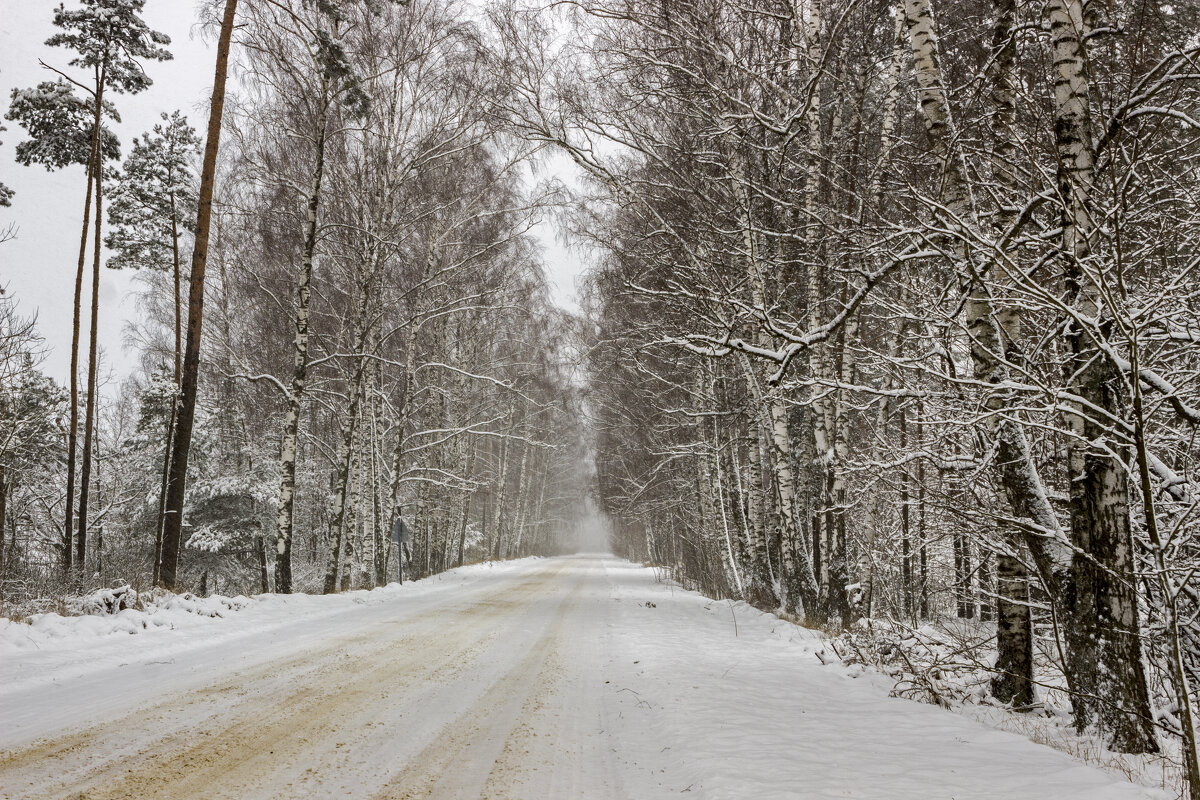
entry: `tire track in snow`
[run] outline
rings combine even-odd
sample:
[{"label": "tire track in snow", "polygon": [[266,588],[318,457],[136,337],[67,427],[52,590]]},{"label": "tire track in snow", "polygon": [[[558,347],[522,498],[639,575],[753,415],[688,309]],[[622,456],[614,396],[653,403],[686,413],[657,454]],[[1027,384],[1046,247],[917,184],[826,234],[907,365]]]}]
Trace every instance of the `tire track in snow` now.
[{"label": "tire track in snow", "polygon": [[579,589],[566,601],[562,622],[538,676],[536,685],[529,695],[480,796],[486,798],[553,798],[557,800],[624,800],[638,795],[622,785],[608,736],[609,727],[601,694],[600,671],[605,647],[601,636],[608,598],[607,586],[598,587],[596,582],[585,583],[582,577]]},{"label": "tire track in snow", "polygon": [[516,742],[520,732],[520,720],[539,695],[549,690],[548,672],[552,669],[551,659],[567,619],[566,609],[572,606],[581,585],[577,581],[567,598],[561,599],[555,611],[553,623],[545,628],[528,653],[505,672],[476,703],[445,725],[437,736],[380,792],[373,795],[373,800],[420,800],[424,798],[507,798],[504,774],[512,769],[511,759],[522,754],[523,749]]}]

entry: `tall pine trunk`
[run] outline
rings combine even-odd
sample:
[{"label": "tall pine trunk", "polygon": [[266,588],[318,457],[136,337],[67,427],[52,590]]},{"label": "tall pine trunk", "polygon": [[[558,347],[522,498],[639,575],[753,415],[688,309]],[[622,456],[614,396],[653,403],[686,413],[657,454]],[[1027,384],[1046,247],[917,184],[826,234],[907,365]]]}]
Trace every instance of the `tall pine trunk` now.
[{"label": "tall pine trunk", "polygon": [[187,469],[198,388],[204,297],[204,285],[217,156],[219,149],[230,44],[238,0],[226,0],[218,42],[215,72],[206,142],[203,161],[189,290],[189,316],[181,385],[180,410],[173,443],[166,518],[164,528],[160,582],[166,589],[177,589],[178,563],[181,540]]},{"label": "tall pine trunk", "polygon": [[96,140],[96,167],[91,170],[95,183],[95,204],[92,291],[90,314],[88,374],[85,413],[83,450],[80,468],[78,527],[76,542],[76,567],[81,573],[85,570],[88,512],[90,493],[93,442],[97,404],[98,330],[99,290],[101,269],[102,189],[103,167],[98,141],[101,130],[101,116],[104,90],[107,77],[105,65],[96,68],[96,88],[94,98],[93,136]]},{"label": "tall pine trunk", "polygon": [[75,489],[79,399],[78,380],[79,341],[81,329],[82,293],[95,173],[101,158],[100,149],[100,126],[94,117],[91,150],[87,166],[87,186],[75,284],[69,386],[70,402],[67,453],[67,476],[62,561],[64,575],[69,573],[73,561],[75,510]]},{"label": "tall pine trunk", "polygon": [[163,533],[165,521],[169,475],[175,424],[177,416],[181,378],[182,338],[181,277],[178,222],[175,197],[172,192],[171,199],[172,251],[173,261],[174,348],[173,372],[175,389],[165,432],[165,442],[161,475],[158,513],[157,517],[153,571],[153,584],[158,585],[160,574]]}]

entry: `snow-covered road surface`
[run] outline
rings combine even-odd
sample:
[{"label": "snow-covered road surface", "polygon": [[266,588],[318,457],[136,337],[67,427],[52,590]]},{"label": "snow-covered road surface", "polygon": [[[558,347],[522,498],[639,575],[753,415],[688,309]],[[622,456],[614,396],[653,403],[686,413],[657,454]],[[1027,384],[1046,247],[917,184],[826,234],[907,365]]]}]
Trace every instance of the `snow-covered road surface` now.
[{"label": "snow-covered road surface", "polygon": [[443,798],[546,798],[799,798],[1089,800],[1161,796],[1039,745],[935,708],[888,697],[882,679],[823,664],[811,654],[821,646],[815,635],[743,606],[714,602],[655,580],[654,572],[607,556],[580,556],[471,567],[419,585],[329,598],[274,598],[203,626],[100,637],[85,644],[4,650],[0,697],[0,798]]}]

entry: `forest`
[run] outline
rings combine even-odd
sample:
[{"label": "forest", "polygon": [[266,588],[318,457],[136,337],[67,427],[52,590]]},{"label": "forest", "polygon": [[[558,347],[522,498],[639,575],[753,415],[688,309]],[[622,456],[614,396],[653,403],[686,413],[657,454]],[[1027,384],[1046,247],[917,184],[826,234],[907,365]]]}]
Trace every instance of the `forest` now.
[{"label": "forest", "polygon": [[[1063,716],[1112,752],[1158,759],[1178,795],[1200,799],[1200,477],[1200,3],[1120,0],[585,0],[461,3],[454,0],[204,0],[198,7],[217,67],[206,121],[165,106],[156,126],[124,143],[113,131],[124,97],[146,91],[172,43],[142,19],[147,0],[81,0],[55,9],[43,83],[13,89],[5,119],[19,169],[68,170],[84,180],[57,211],[79,254],[62,306],[74,309],[71,366],[62,383],[46,372],[38,320],[11,291],[0,295],[0,607],[12,615],[116,584],[195,594],[332,593],[427,577],[466,564],[572,551],[581,518],[602,514],[612,552],[712,598],[740,601],[827,634],[839,656],[894,676],[897,694],[940,705],[987,702],[1020,716]],[[139,364],[115,389],[102,381],[96,328],[104,270],[136,272],[139,310],[128,335]],[[552,224],[582,264],[577,311],[556,303],[537,227]],[[21,193],[0,187],[0,238],[17,237]]]}]

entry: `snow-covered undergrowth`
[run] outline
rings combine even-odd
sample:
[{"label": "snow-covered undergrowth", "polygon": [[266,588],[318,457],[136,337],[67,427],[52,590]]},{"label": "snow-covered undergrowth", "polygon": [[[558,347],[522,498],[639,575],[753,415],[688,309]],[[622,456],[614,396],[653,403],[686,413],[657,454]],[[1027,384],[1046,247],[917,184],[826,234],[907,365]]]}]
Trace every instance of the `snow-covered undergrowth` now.
[{"label": "snow-covered undergrowth", "polygon": [[65,615],[54,612],[29,614],[15,620],[0,617],[0,650],[53,647],[57,644],[72,646],[84,640],[100,638],[118,634],[136,634],[160,628],[173,629],[227,616],[258,601],[244,596],[229,597],[223,596],[198,597],[190,593],[176,594],[161,591],[139,592],[126,585],[110,589],[100,589],[82,597],[70,598],[64,602]]},{"label": "snow-covered undergrowth", "polygon": [[[896,680],[875,665],[843,659],[837,638],[743,603],[710,599],[679,586],[659,569],[657,586],[646,586],[632,569],[629,576],[615,581],[623,653],[607,668],[622,715],[641,721],[622,734],[633,738],[627,750],[644,753],[641,764],[664,776],[705,774],[704,765],[736,761],[738,771],[714,770],[701,785],[682,778],[661,786],[675,795],[714,797],[1002,798],[1006,800],[1176,797],[1161,789],[1161,776],[1148,771],[1099,771],[1100,759],[1069,757],[1087,754],[973,713],[976,708],[957,701],[946,707],[904,699],[895,690]],[[666,747],[683,733],[689,734],[688,748]],[[997,715],[1018,716],[999,708]]]},{"label": "snow-covered undergrowth", "polygon": [[1019,710],[998,701],[991,692],[996,656],[994,623],[951,619],[915,627],[888,620],[860,620],[855,626],[828,640],[830,649],[849,668],[861,667],[877,671],[892,681],[890,695],[935,705],[966,715],[994,727],[1019,734],[1144,785],[1159,787],[1180,796],[1184,785],[1178,742],[1163,736],[1163,754],[1136,755],[1113,752],[1104,747],[1100,735],[1080,735],[1074,730],[1064,678],[1053,653],[1047,652],[1051,635],[1038,636],[1035,656],[1038,704],[1031,708]]},{"label": "snow-covered undergrowth", "polygon": [[[1053,647],[1051,631],[1041,629],[1034,641],[1038,705],[1020,712],[996,700],[991,691],[996,656],[994,623],[971,620],[948,619],[912,626],[891,620],[861,620],[848,630],[835,634],[807,627],[778,614],[760,611],[744,602],[710,600],[713,609],[724,608],[740,625],[767,624],[772,637],[781,637],[829,667],[854,678],[864,676],[891,696],[939,707],[998,729],[1016,734],[1123,777],[1137,785],[1163,789],[1175,798],[1181,796],[1185,786],[1178,740],[1168,736],[1159,737],[1165,752],[1139,756],[1108,751],[1099,734],[1079,735],[1073,727],[1070,700],[1056,655],[1047,649]],[[646,565],[655,569],[659,582],[689,591],[696,590],[677,581],[666,566]]]}]

